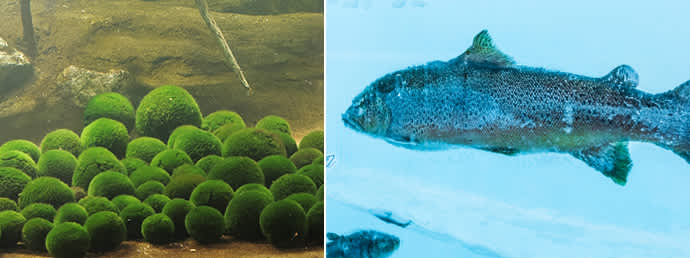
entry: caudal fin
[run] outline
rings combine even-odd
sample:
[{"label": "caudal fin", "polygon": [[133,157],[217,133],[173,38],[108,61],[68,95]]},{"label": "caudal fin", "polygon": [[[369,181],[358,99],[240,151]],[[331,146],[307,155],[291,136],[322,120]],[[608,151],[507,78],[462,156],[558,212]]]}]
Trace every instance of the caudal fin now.
[{"label": "caudal fin", "polygon": [[671,138],[671,140],[656,144],[672,151],[683,158],[686,162],[690,163],[690,81],[687,81],[672,90],[658,95],[659,99],[663,101],[672,103],[676,108],[674,111],[678,112],[678,119],[674,125],[674,134]]}]

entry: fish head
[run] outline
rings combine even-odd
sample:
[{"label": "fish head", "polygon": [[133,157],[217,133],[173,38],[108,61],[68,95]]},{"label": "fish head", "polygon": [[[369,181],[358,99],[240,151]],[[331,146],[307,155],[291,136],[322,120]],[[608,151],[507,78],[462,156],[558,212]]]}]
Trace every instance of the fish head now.
[{"label": "fish head", "polygon": [[373,136],[384,137],[389,127],[391,119],[391,113],[385,100],[386,93],[379,91],[377,85],[381,84],[381,78],[367,88],[361,93],[353,99],[352,104],[342,115],[342,119],[346,126],[356,131],[371,135]]},{"label": "fish head", "polygon": [[390,256],[393,252],[399,248],[400,244],[400,240],[398,237],[380,232],[375,232],[377,233],[374,240],[374,246],[372,249],[372,253],[376,253],[378,256],[375,257],[386,257]]}]

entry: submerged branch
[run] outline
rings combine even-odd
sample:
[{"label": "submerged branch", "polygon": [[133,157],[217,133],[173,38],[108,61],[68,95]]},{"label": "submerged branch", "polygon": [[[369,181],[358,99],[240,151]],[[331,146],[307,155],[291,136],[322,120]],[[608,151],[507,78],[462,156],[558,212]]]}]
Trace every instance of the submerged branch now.
[{"label": "submerged branch", "polygon": [[27,49],[26,48],[27,55],[33,58],[37,55],[37,50],[32,19],[31,9],[30,4],[30,0],[20,0],[20,4],[21,18],[23,26],[23,39]]}]

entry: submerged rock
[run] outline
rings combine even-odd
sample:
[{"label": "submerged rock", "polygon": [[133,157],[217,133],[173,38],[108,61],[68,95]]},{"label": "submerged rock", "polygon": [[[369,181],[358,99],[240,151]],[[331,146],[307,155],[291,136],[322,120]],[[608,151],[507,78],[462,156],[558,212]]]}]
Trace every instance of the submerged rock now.
[{"label": "submerged rock", "polygon": [[0,38],[0,92],[8,90],[17,87],[30,79],[33,74],[33,67],[29,60],[25,54],[15,49],[10,47],[8,43],[4,39]]},{"label": "submerged rock", "polygon": [[123,70],[116,70],[112,69],[108,72],[98,72],[70,65],[59,74],[57,78],[57,85],[59,90],[71,101],[76,105],[80,107],[85,107],[89,100],[93,97],[99,94],[109,92],[114,92],[132,86],[134,81],[128,72]]},{"label": "submerged rock", "polygon": [[305,12],[323,12],[324,8],[323,0],[210,0],[208,4],[210,9],[215,11],[257,15],[290,13]]}]

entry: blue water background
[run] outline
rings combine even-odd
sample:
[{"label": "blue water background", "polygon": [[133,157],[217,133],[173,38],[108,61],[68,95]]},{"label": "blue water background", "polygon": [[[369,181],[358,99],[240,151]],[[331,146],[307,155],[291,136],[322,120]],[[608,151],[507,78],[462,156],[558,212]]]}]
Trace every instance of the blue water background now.
[{"label": "blue water background", "polygon": [[[370,228],[401,235],[402,245],[392,257],[468,257],[474,253],[462,247],[462,243],[472,243],[486,247],[507,257],[690,257],[690,165],[671,152],[649,143],[630,143],[630,151],[634,166],[623,188],[569,155],[552,153],[521,155],[512,157],[465,148],[436,152],[421,152],[403,149],[345,128],[340,118],[355,96],[374,80],[389,72],[435,60],[446,60],[456,57],[470,45],[474,34],[487,28],[498,48],[522,65],[542,67],[590,76],[602,76],[621,63],[631,65],[640,75],[639,89],[652,93],[665,92],[690,79],[690,19],[688,1],[420,1],[399,6],[401,1],[327,0],[326,21],[326,124],[327,152],[336,154],[337,164],[327,170],[327,231],[342,234]],[[370,208],[384,208],[411,219],[423,230],[403,229],[382,222],[363,211]]]}]

